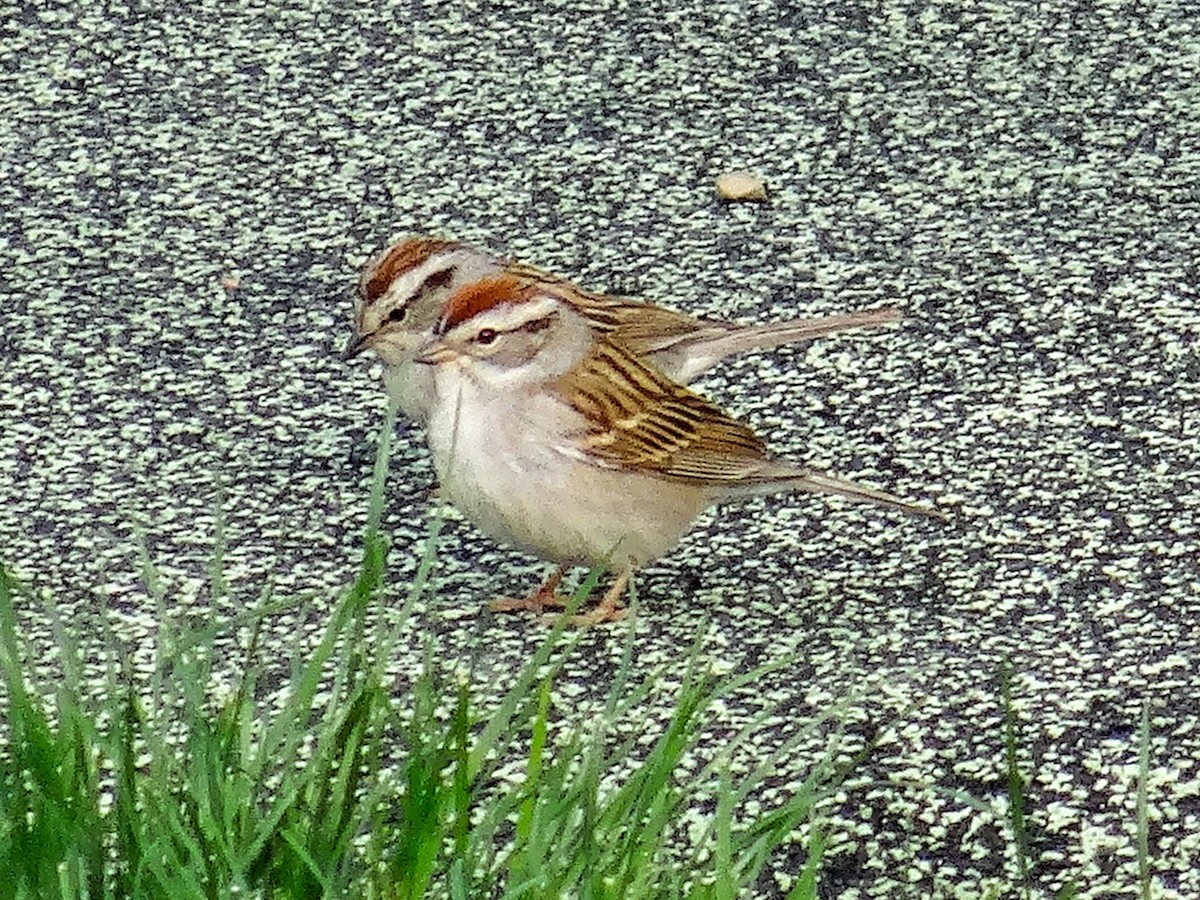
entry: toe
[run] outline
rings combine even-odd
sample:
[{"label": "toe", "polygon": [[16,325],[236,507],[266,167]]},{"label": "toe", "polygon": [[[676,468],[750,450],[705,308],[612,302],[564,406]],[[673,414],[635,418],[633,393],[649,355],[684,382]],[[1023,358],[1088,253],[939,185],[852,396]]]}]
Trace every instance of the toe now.
[{"label": "toe", "polygon": [[527,611],[538,613],[543,612],[549,608],[566,608],[567,600],[554,594],[534,594],[523,598],[507,597],[500,597],[493,600],[489,603],[489,609],[494,612],[504,612]]}]

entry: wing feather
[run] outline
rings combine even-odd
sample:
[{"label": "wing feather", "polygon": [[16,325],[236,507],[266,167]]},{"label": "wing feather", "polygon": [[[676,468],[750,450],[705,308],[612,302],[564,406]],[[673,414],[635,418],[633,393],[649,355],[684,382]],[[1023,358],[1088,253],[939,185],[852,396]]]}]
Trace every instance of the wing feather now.
[{"label": "wing feather", "polygon": [[582,439],[583,454],[597,464],[636,470],[674,480],[726,483],[754,480],[770,462],[762,441],[749,427],[737,421],[705,399],[670,380],[631,355],[623,346],[609,340],[599,340],[579,364],[555,382],[556,391],[590,423]]}]

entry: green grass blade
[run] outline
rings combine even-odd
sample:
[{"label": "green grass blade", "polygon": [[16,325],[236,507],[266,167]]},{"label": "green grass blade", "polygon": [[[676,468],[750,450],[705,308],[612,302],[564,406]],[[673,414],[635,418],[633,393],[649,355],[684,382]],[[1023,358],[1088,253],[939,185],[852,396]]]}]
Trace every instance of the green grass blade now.
[{"label": "green grass blade", "polygon": [[827,841],[825,829],[818,827],[814,827],[810,834],[805,865],[798,876],[787,896],[787,900],[815,900],[818,896],[818,879]]},{"label": "green grass blade", "polygon": [[1012,698],[1013,666],[1007,658],[1001,665],[999,678],[1003,708],[1006,788],[1009,805],[1009,821],[1012,828],[1018,864],[1019,881],[1025,898],[1030,897],[1030,859],[1025,808],[1026,802],[1026,782],[1020,772],[1018,757],[1019,743],[1017,714]]},{"label": "green grass blade", "polygon": [[1137,836],[1137,848],[1140,886],[1142,900],[1152,900],[1152,880],[1150,872],[1149,837],[1149,794],[1150,754],[1150,729],[1149,700],[1143,700],[1138,731],[1139,761],[1138,787],[1136,800]]}]

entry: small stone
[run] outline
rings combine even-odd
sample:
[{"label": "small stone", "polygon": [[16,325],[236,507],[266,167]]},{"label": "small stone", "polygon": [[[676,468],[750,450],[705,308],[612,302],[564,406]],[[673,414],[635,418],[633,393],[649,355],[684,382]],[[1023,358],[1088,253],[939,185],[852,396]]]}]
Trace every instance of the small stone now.
[{"label": "small stone", "polygon": [[716,178],[716,190],[721,198],[728,201],[764,201],[767,197],[765,183],[762,178],[752,173],[739,171],[725,173]]}]

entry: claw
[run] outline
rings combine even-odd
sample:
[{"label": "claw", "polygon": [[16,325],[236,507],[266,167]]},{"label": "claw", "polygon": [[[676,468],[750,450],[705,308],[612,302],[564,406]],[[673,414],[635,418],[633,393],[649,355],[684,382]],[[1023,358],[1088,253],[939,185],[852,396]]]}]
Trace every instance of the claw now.
[{"label": "claw", "polygon": [[563,569],[559,568],[554,571],[537,589],[524,598],[506,597],[496,598],[489,603],[489,609],[494,612],[529,611],[542,614],[548,608],[564,609],[570,600],[557,596],[556,591],[564,575]]},{"label": "claw", "polygon": [[[619,574],[598,605],[591,611],[566,617],[566,624],[579,627],[585,627],[624,620],[629,614],[629,610],[621,604],[621,598],[631,578],[632,569],[628,567]],[[552,625],[561,617],[548,616],[543,618],[543,622]]]},{"label": "claw", "polygon": [[[564,569],[558,568],[537,589],[524,598],[504,597],[497,598],[489,603],[489,609],[495,612],[528,611],[544,614],[548,608],[565,609],[572,599],[559,596],[556,592],[564,576]],[[565,624],[580,627],[584,627],[623,620],[629,616],[629,610],[622,605],[621,598],[631,578],[632,568],[626,568],[614,581],[600,602],[588,612],[565,616]],[[562,615],[543,615],[542,622],[548,625],[554,625],[564,618]]]}]

